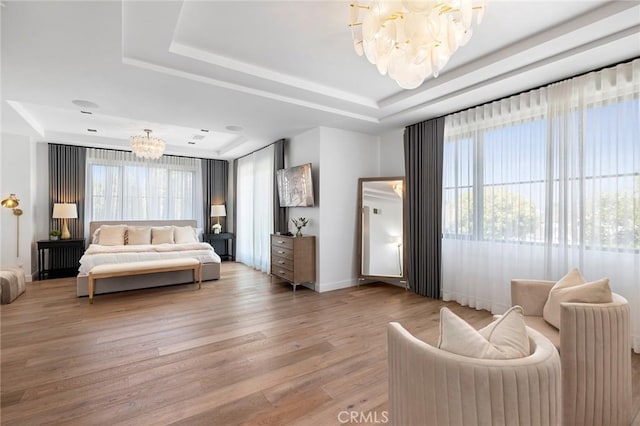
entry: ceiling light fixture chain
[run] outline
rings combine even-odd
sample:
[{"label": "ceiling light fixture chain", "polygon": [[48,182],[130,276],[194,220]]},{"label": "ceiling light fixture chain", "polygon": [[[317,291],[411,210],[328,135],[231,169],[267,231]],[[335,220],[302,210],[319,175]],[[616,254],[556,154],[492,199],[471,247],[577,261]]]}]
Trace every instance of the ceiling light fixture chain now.
[{"label": "ceiling light fixture chain", "polygon": [[372,64],[376,65],[379,72],[383,75],[387,74],[403,88],[412,89],[420,86],[429,75],[438,76],[453,54],[471,38],[473,15],[476,14],[476,23],[481,22],[486,6],[486,0],[379,0],[367,6],[360,5],[357,1],[350,4],[350,24],[354,48],[359,56],[365,55]]},{"label": "ceiling light fixture chain", "polygon": [[149,136],[152,130],[148,129],[143,129],[147,136],[131,136],[130,140],[132,151],[138,158],[153,159],[159,159],[163,154],[165,149],[166,143],[161,139]]}]

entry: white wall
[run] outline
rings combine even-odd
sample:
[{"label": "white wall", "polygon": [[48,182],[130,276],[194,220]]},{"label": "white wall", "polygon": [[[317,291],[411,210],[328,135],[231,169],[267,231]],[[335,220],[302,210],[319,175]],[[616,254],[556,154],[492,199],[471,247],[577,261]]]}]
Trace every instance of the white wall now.
[{"label": "white wall", "polygon": [[16,254],[17,232],[17,221],[11,210],[4,208],[0,209],[0,265],[9,266],[17,266],[24,269],[26,279],[30,281],[35,268],[32,264],[32,259],[37,259],[35,255],[35,238],[34,233],[37,207],[39,207],[36,198],[35,189],[38,184],[36,178],[36,162],[35,143],[28,137],[3,133],[0,148],[0,196],[3,200],[11,193],[15,193],[20,202],[19,208],[24,212],[20,219],[20,251]]},{"label": "white wall", "polygon": [[388,132],[380,136],[380,176],[389,176],[387,177],[401,176],[405,176],[404,161],[404,141],[403,143],[404,128],[400,128]]},{"label": "white wall", "polygon": [[[309,219],[309,224],[302,230],[303,234],[315,235],[318,240],[320,229],[320,207],[323,202],[320,191],[321,187],[320,177],[320,158],[321,128],[316,128],[298,135],[291,137],[285,145],[285,168],[297,166],[311,162],[315,207],[303,207],[289,208],[288,213],[290,219],[304,217]],[[291,220],[289,222],[289,231],[295,234],[296,229]],[[316,257],[318,257],[318,251],[316,246]]]},{"label": "white wall", "polygon": [[358,178],[379,175],[378,137],[354,132],[330,128],[321,128],[320,161],[323,171],[320,175],[320,193],[322,200],[320,211],[319,257],[320,263],[319,285],[316,290],[322,292],[356,285],[359,268],[357,257],[358,236],[357,227],[358,208],[357,204]]},{"label": "white wall", "polygon": [[[358,272],[356,261],[357,235],[356,229],[357,211],[357,181],[359,177],[377,175],[379,169],[378,146],[378,137],[369,135],[336,129],[322,127],[313,129],[289,139],[285,153],[285,166],[289,167],[311,162],[314,180],[315,208],[289,208],[289,218],[305,217],[311,219],[309,224],[302,233],[316,236],[316,255],[317,279],[315,290],[320,292],[356,285]],[[295,232],[294,226],[290,223],[290,231]]]},{"label": "white wall", "polygon": [[35,218],[35,223],[34,236],[35,240],[49,239],[49,218],[52,213],[49,209],[49,174],[48,151],[48,143],[42,142],[35,144],[35,164],[36,166],[34,184],[35,184],[35,204],[34,208]]}]

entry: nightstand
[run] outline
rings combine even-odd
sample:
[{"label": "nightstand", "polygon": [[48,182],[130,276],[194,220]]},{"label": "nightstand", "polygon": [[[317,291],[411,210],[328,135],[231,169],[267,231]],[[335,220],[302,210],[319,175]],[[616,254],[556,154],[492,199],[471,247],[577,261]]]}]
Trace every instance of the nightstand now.
[{"label": "nightstand", "polygon": [[[38,279],[42,280],[45,275],[49,278],[66,277],[78,275],[79,261],[83,254],[85,249],[85,239],[66,239],[64,240],[43,240],[37,241],[38,257]],[[45,254],[48,250],[48,256]]]},{"label": "nightstand", "polygon": [[[216,252],[222,260],[230,260],[235,261],[235,251],[234,234],[227,232],[223,232],[218,234],[212,233],[208,233],[203,235],[204,242],[211,244]],[[229,244],[232,244],[230,249]]]}]

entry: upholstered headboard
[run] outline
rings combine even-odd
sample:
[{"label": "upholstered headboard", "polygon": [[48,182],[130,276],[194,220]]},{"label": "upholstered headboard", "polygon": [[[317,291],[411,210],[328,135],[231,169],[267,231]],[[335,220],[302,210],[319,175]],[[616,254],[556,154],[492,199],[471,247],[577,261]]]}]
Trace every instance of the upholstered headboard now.
[{"label": "upholstered headboard", "polygon": [[131,226],[165,226],[169,225],[178,226],[191,226],[196,229],[197,225],[197,220],[150,220],[148,221],[102,221],[90,222],[90,230],[89,237],[91,238],[96,229],[97,229],[102,225],[119,225],[119,224]]}]

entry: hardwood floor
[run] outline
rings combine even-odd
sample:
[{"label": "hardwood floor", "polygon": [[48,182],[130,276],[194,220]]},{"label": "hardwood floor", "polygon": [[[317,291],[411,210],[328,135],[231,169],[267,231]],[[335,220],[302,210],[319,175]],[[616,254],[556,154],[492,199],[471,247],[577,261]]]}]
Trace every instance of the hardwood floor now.
[{"label": "hardwood floor", "polygon": [[[491,322],[489,313],[421,297],[392,285],[377,284],[319,294],[300,286],[294,295],[290,286],[236,263],[224,262],[220,281],[203,283],[201,291],[193,284],[97,296],[93,305],[75,295],[75,279],[61,279],[30,283],[26,292],[12,304],[1,307],[1,421],[3,425],[59,424],[136,425],[154,424],[213,425],[255,424],[264,425],[338,425],[341,411],[369,412],[380,421],[387,406],[386,323],[396,320],[421,339],[434,344],[438,337],[439,308],[446,305],[477,328]],[[640,355],[634,355],[634,413],[640,406]]]}]

